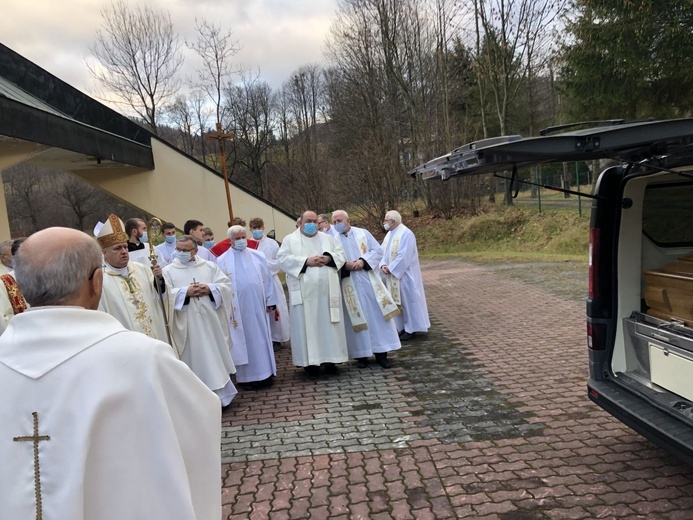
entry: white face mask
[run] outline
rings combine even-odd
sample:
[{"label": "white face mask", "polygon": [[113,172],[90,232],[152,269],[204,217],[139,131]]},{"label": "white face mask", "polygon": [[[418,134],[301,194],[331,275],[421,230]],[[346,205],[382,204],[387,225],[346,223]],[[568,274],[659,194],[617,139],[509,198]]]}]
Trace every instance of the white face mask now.
[{"label": "white face mask", "polygon": [[191,258],[191,252],[189,251],[182,252],[180,251],[174,251],[173,255],[172,256],[177,259],[183,264],[190,262]]},{"label": "white face mask", "polygon": [[389,232],[390,226],[389,222],[385,222],[383,225],[384,229]]},{"label": "white face mask", "polygon": [[233,248],[239,251],[243,251],[247,246],[247,239],[236,239],[233,245]]}]

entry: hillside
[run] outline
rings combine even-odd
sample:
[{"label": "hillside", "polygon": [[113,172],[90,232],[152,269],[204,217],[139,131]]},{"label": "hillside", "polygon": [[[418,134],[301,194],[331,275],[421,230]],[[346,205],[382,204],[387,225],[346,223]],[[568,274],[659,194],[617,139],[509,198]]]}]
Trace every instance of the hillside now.
[{"label": "hillside", "polygon": [[426,257],[446,255],[456,255],[475,260],[490,260],[505,259],[515,261],[533,260],[556,261],[587,261],[589,228],[588,210],[581,218],[575,208],[551,208],[539,213],[535,207],[514,207],[488,206],[484,213],[475,216],[457,217],[449,220],[423,215],[417,218],[404,214],[402,221],[416,233],[420,255]]}]

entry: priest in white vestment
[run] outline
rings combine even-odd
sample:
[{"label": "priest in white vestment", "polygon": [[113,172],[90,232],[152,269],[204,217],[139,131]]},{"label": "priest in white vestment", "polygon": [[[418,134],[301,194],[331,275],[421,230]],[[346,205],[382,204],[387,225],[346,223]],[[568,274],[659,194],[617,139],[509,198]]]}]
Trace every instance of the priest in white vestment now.
[{"label": "priest in white vestment", "polygon": [[157,263],[162,269],[167,265],[171,263],[173,259],[173,254],[176,248],[176,228],[174,224],[170,222],[164,222],[162,225],[161,230],[164,240],[161,244],[159,244],[154,248],[157,255]]},{"label": "priest in white vestment", "polygon": [[374,355],[376,362],[384,368],[391,368],[391,362],[388,358],[388,352],[400,349],[401,345],[394,317],[401,313],[381,280],[378,271],[380,261],[383,255],[382,249],[371,233],[364,229],[352,226],[347,213],[342,210],[337,210],[332,213],[332,228],[338,232],[340,241],[344,249],[347,261],[342,269],[342,291],[345,316],[346,339],[350,358],[356,359],[358,368],[367,368],[369,356]]},{"label": "priest in white vestment", "polygon": [[329,217],[325,214],[319,214],[317,222],[318,231],[328,234],[336,238],[338,238],[339,233],[335,230],[333,226],[330,225],[330,221]]},{"label": "priest in white vestment", "polygon": [[248,388],[259,388],[272,385],[276,370],[276,365],[270,330],[270,317],[276,310],[276,297],[271,273],[263,254],[247,247],[247,238],[245,228],[239,225],[230,227],[227,234],[232,247],[220,256],[217,262],[221,269],[232,280],[233,294],[233,310],[229,327],[233,344],[231,352],[237,369],[236,378],[237,383]]},{"label": "priest in white vestment", "polygon": [[129,260],[127,240],[122,221],[116,215],[110,215],[108,220],[99,231],[97,240],[102,248],[104,259],[104,284],[99,309],[115,317],[122,325],[130,330],[143,333],[151,337],[169,343],[164,311],[164,305],[159,294],[165,292],[165,284],[160,266],[156,266],[152,268]]},{"label": "priest in white vestment", "polygon": [[410,340],[417,332],[427,332],[430,327],[430,322],[421,274],[416,241],[414,233],[402,223],[401,215],[396,211],[392,210],[387,212],[383,224],[387,232],[382,244],[384,254],[380,263],[380,267],[384,281],[394,300],[402,308],[402,314],[395,318],[401,341]]},{"label": "priest in white vestment", "polygon": [[[204,225],[202,222],[193,219],[185,222],[184,227],[184,234],[192,236],[198,246],[204,246]],[[216,256],[208,249],[204,247],[199,247],[196,255],[205,260],[216,263]]]},{"label": "priest in white vestment", "polygon": [[295,231],[284,238],[278,253],[280,265],[286,276],[289,293],[291,324],[291,343],[293,364],[300,367],[305,367],[309,377],[317,377],[320,365],[324,363],[326,372],[336,372],[336,363],[342,363],[348,360],[338,269],[343,266],[346,260],[342,246],[334,237],[317,230],[317,214],[312,211],[305,211],[301,218],[301,226]]},{"label": "priest in white vestment", "polygon": [[264,221],[260,218],[252,218],[249,225],[254,240],[258,241],[258,246],[257,250],[264,254],[273,278],[274,287],[277,299],[277,308],[274,314],[270,316],[270,324],[272,341],[281,344],[290,340],[290,322],[286,297],[283,285],[278,275],[281,270],[277,256],[279,245],[277,241],[265,235]]},{"label": "priest in white vestment", "polygon": [[170,322],[173,344],[181,358],[203,382],[220,397],[222,406],[228,406],[238,393],[228,374],[236,373],[236,369],[229,352],[230,342],[228,325],[231,306],[231,282],[214,263],[204,260],[196,255],[198,247],[194,239],[188,235],[181,235],[177,240],[173,262],[163,269],[163,274],[168,286],[169,309],[171,309]]},{"label": "priest in white vestment", "polygon": [[101,251],[94,240],[82,232],[64,228],[48,228],[29,237],[17,255],[16,277],[31,308],[13,318],[0,341],[0,392],[4,404],[0,408],[0,519],[90,520],[204,520],[221,518],[220,404],[217,397],[174,355],[169,345],[124,328],[115,318],[97,310],[103,279]]}]

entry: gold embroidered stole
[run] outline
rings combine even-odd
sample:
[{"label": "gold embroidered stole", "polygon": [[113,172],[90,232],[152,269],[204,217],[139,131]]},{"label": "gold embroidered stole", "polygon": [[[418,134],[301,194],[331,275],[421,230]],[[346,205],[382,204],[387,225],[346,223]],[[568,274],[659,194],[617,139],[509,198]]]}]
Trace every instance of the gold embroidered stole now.
[{"label": "gold embroidered stole", "polygon": [[[352,278],[350,276],[342,279],[342,291],[347,311],[350,317],[354,331],[366,330],[368,327]],[[369,270],[367,275],[378,304],[385,320],[389,320],[401,312],[390,294],[380,278],[373,270]],[[365,255],[368,250],[368,241],[366,233],[361,229],[351,227],[357,246],[361,255]]]},{"label": "gold embroidered stole", "polygon": [[[403,230],[401,223],[395,230],[394,232],[390,232],[389,249],[389,256],[386,260],[388,265],[395,260],[399,253],[399,249],[401,237]],[[386,282],[386,286],[394,301],[401,310],[400,281],[392,274],[385,275]]]}]

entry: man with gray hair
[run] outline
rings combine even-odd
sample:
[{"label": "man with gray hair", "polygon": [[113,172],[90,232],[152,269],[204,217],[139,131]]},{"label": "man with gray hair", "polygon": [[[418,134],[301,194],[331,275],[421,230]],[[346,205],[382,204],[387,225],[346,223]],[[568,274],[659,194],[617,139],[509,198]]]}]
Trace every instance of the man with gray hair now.
[{"label": "man with gray hair", "polygon": [[163,269],[163,275],[168,287],[168,293],[172,342],[180,357],[205,384],[218,395],[222,406],[228,406],[238,393],[229,376],[236,372],[229,350],[231,344],[228,323],[232,305],[232,290],[230,281],[214,262],[204,260],[196,254],[199,250],[196,240],[191,235],[182,235],[176,238],[176,248],[173,254],[172,262]]},{"label": "man with gray hair", "polygon": [[319,214],[317,222],[319,232],[320,231],[326,233],[338,239],[339,232],[338,234],[335,229],[330,225],[330,221],[329,217],[325,214]]},{"label": "man with gray hair", "polygon": [[217,263],[224,273],[231,279],[233,290],[232,311],[229,328],[232,340],[232,356],[237,368],[236,380],[241,388],[256,389],[271,386],[276,375],[276,364],[271,336],[270,319],[276,309],[277,301],[272,276],[264,254],[249,248],[245,226],[235,225],[229,228],[227,234],[231,247],[219,257]]},{"label": "man with gray hair", "polygon": [[220,406],[217,398],[173,353],[169,345],[123,327],[115,318],[97,310],[101,296],[103,277],[101,250],[94,240],[82,232],[65,228],[49,228],[31,235],[17,252],[15,274],[30,309],[14,317],[0,340],[0,392],[4,403],[0,411],[0,519],[52,518],[94,520],[151,520],[221,518]]},{"label": "man with gray hair", "polygon": [[383,252],[375,238],[365,229],[352,226],[348,214],[343,210],[337,210],[332,213],[332,228],[337,231],[347,259],[341,271],[341,282],[345,315],[345,324],[347,343],[350,358],[356,359],[358,368],[367,368],[369,358],[372,354],[380,366],[386,369],[392,366],[387,353],[402,348],[394,318],[401,313],[379,276],[378,268]]},{"label": "man with gray hair", "polygon": [[405,341],[413,338],[417,332],[427,332],[430,327],[430,322],[421,274],[416,241],[414,233],[402,223],[402,218],[399,212],[391,210],[386,213],[383,226],[387,233],[382,244],[384,254],[380,264],[380,269],[386,285],[396,303],[401,307],[403,313],[395,318],[400,335],[400,340]]}]

